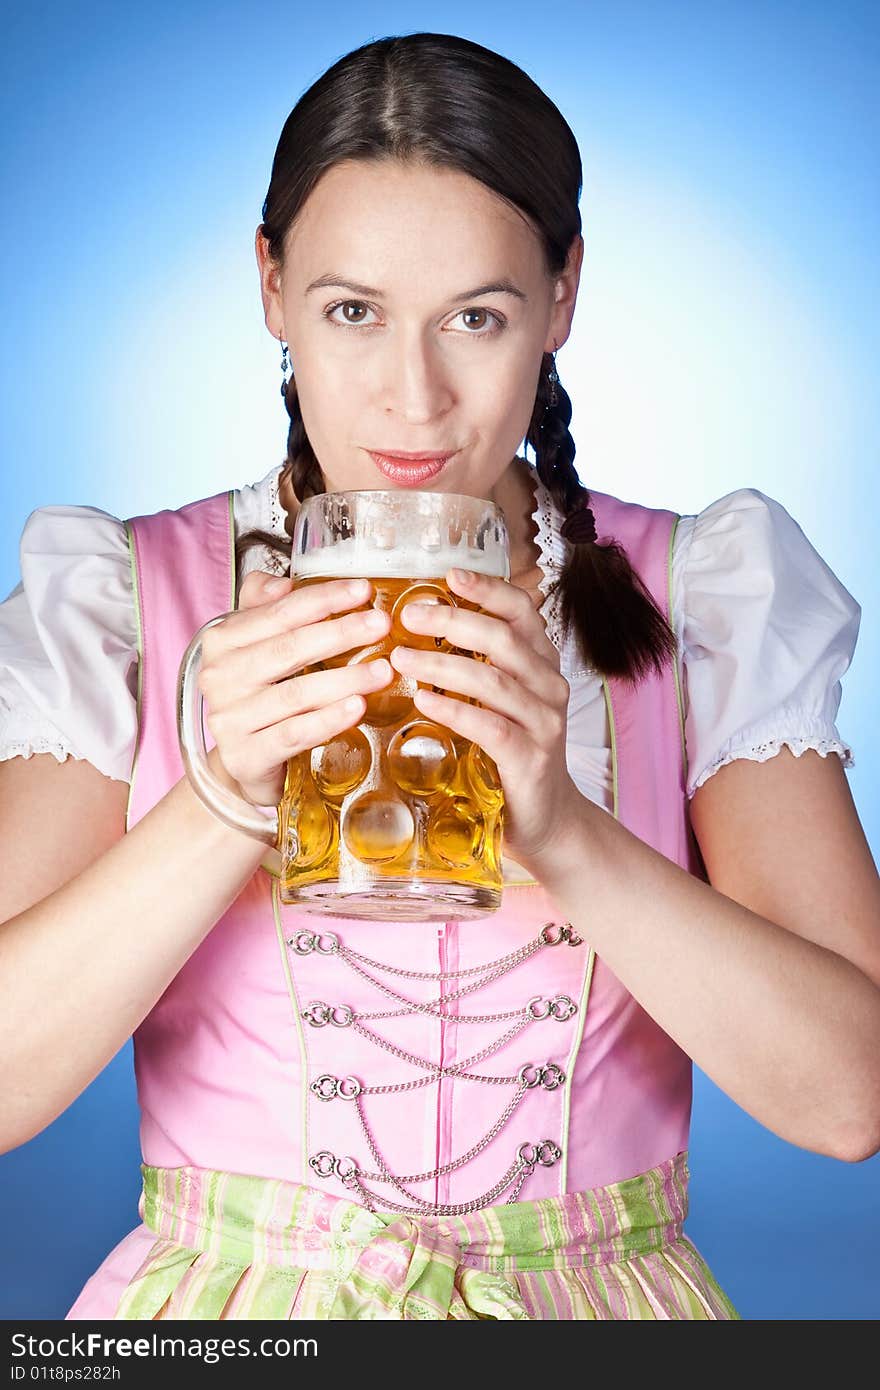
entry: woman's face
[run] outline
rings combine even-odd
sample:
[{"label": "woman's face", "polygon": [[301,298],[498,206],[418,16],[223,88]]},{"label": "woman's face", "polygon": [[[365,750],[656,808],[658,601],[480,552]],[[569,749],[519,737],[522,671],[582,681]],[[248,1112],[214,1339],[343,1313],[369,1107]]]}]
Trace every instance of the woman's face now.
[{"label": "woman's face", "polygon": [[[399,486],[382,473],[370,453],[452,453],[439,475],[418,485],[421,489],[489,497],[516,454],[530,421],[543,353],[562,345],[570,331],[584,242],[575,237],[564,273],[548,278],[538,237],[521,215],[477,181],[455,170],[390,161],[345,161],[332,167],[316,185],[287,236],[285,266],[280,278],[258,229],[256,243],[267,328],[288,342],[305,427],[329,491]],[[511,287],[474,292],[505,281]]]}]

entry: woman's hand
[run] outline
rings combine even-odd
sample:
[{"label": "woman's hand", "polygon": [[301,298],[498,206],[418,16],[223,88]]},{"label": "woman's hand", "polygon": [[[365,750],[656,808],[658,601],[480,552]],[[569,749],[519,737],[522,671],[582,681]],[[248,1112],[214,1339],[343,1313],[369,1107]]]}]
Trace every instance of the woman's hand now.
[{"label": "woman's hand", "polygon": [[485,708],[419,688],[414,697],[415,706],[426,715],[480,745],[496,764],[505,794],[504,843],[514,858],[539,879],[542,859],[558,852],[561,840],[568,836],[585,800],[568,774],[565,753],[569,685],[560,673],[558,653],[546,634],[544,622],[526,593],[505,580],[469,571],[450,570],[445,577],[451,591],[489,611],[480,613],[441,604],[409,603],[402,609],[401,622],[413,632],[446,638],[451,645],[487,656],[488,663],[469,656],[397,646],[389,653],[392,666],[406,676],[478,699]]},{"label": "woman's hand", "polygon": [[248,800],[257,805],[278,805],[282,796],[288,758],[325,742],[360,722],[366,707],[365,696],[388,684],[394,674],[387,660],[377,659],[299,675],[306,667],[371,643],[388,632],[388,615],[378,613],[373,627],[371,611],[346,612],[365,605],[374,592],[369,580],[332,580],[292,589],[291,581],[276,579],[260,570],[247,574],[239,592],[239,609],[204,634],[202,664],[197,683],[207,704],[205,722],[216,743],[220,763]]}]

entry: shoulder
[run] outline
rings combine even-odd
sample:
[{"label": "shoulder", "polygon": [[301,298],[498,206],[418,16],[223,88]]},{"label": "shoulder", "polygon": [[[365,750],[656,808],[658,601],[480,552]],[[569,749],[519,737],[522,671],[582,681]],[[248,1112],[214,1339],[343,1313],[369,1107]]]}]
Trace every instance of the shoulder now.
[{"label": "shoulder", "polygon": [[690,523],[696,534],[706,536],[711,533],[738,533],[743,536],[762,535],[768,539],[776,532],[786,533],[794,529],[803,535],[801,528],[781,501],[755,487],[740,487],[710,502],[699,512],[681,514],[682,525]]},{"label": "shoulder", "polygon": [[[232,537],[237,542],[259,531],[283,547],[289,540],[286,524],[287,515],[279,493],[279,486],[284,464],[274,465],[261,479],[189,500],[181,504],[129,518],[135,531],[139,522],[146,530],[168,525],[172,538],[177,526],[203,525],[209,515],[229,516],[232,524]],[[287,573],[283,560],[267,542],[254,537],[244,552],[241,577],[250,569],[261,567],[277,573]]]},{"label": "shoulder", "polygon": [[279,486],[283,469],[282,464],[274,466],[258,480],[222,488],[161,507],[132,515],[129,519],[133,521],[182,515],[197,509],[219,504],[225,507],[231,501],[236,530],[262,529],[285,537],[285,511],[279,495]]},{"label": "shoulder", "polygon": [[817,620],[831,619],[857,630],[861,614],[859,604],[783,502],[755,487],[742,487],[714,500],[698,513],[682,515],[675,535],[674,569],[677,573],[679,608],[686,614],[696,600],[724,596],[755,611],[785,615],[799,626],[808,626],[813,603]]},{"label": "shoulder", "polygon": [[15,603],[39,625],[45,624],[47,632],[65,624],[65,607],[99,626],[128,631],[126,607],[130,606],[131,574],[128,538],[123,520],[108,512],[90,505],[49,504],[34,509],[25,519],[19,540],[19,565],[21,581],[6,603]]},{"label": "shoulder", "polygon": [[673,610],[684,685],[689,765],[688,795],[719,767],[738,756],[762,761],[786,745],[798,754],[808,748],[838,752],[848,767],[854,760],[835,723],[841,697],[841,678],[851,663],[860,629],[861,607],[782,502],[756,488],[740,488],[712,502],[699,513],[681,516],[673,556]]},{"label": "shoulder", "polygon": [[126,643],[134,631],[131,619],[131,572],[128,539],[123,520],[99,508],[86,505],[51,504],[38,507],[27,516],[22,528],[19,545],[21,581],[0,609],[7,624],[17,620],[17,627],[33,629],[52,653],[60,641],[66,649],[75,647],[67,635],[73,626],[83,634],[88,627],[101,642],[100,632],[116,635]]},{"label": "shoulder", "polygon": [[[128,563],[129,555],[126,520],[96,506],[85,504],[46,504],[32,510],[22,525],[19,548],[22,560],[38,557],[108,556]],[[279,499],[278,486],[282,465],[276,465],[258,481],[230,487],[212,496],[231,497],[236,533],[252,529],[263,529],[285,538],[284,511]],[[157,516],[169,511],[179,512],[209,501],[213,497],[199,497],[170,508],[164,508],[144,515]]]},{"label": "shoulder", "polygon": [[23,556],[38,554],[76,554],[94,551],[115,553],[128,549],[124,523],[121,519],[97,507],[84,505],[49,504],[35,508],[26,518],[21,531],[20,550]]},{"label": "shoulder", "polygon": [[674,522],[678,519],[679,513],[673,509],[628,499],[589,488],[590,506],[597,520],[597,528],[600,532],[604,529],[613,534],[615,525],[644,526],[651,523],[666,524]]},{"label": "shoulder", "polygon": [[98,507],[54,504],[35,508],[24,521],[19,545],[21,581],[0,606],[0,759],[51,751],[59,761],[70,755],[87,759],[110,778],[127,780],[136,728],[135,701],[137,649],[128,543],[123,521]]}]

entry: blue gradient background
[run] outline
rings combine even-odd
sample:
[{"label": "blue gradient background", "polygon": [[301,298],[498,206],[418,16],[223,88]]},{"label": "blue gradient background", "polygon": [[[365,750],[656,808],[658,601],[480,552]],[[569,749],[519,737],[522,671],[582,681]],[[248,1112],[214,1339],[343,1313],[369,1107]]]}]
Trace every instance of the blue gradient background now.
[{"label": "blue gradient background", "polygon": [[[4,2],[0,79],[2,226],[0,427],[3,488],[0,595],[17,584],[19,531],[32,508],[49,503],[91,503],[122,517],[172,506],[259,478],[283,456],[287,422],[279,396],[279,352],[263,325],[253,242],[279,131],[294,100],[337,56],[374,36],[424,29],[460,33],[504,52],[542,84],[573,126],[583,154],[586,256],[574,333],[557,362],[573,403],[579,470],[587,483],[624,497],[691,513],[740,485],[777,496],[863,607],[862,631],[837,722],[857,754],[850,782],[875,854],[880,841],[879,750],[869,701],[880,663],[876,525],[878,497],[878,117],[880,9],[859,3],[690,3],[430,4],[152,3],[149,7],[49,2],[32,11]],[[877,1249],[880,1158],[851,1166],[783,1144],[696,1072],[689,1232],[746,1319],[875,1319],[880,1313]],[[139,1156],[130,1044],[53,1126],[0,1161],[4,1255],[0,1318],[61,1317],[109,1248],[138,1221]]]}]

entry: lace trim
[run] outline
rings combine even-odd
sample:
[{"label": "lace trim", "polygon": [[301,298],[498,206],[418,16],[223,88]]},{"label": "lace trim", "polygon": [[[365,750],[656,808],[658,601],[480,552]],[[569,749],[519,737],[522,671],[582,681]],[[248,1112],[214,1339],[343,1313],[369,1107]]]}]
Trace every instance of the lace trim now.
[{"label": "lace trim", "polygon": [[560,533],[562,521],[556,504],[535,470],[530,466],[531,479],[535,495],[535,506],[531,518],[537,529],[535,541],[539,550],[539,565],[543,573],[537,587],[544,598],[540,611],[544,619],[548,637],[560,653],[561,670],[568,678],[595,675],[597,668],[583,661],[574,635],[566,632],[562,621],[560,599],[557,591],[551,593],[551,588],[557,581],[568,559],[570,545]]},{"label": "lace trim", "polygon": [[807,750],[816,750],[824,759],[832,751],[841,757],[845,769],[855,766],[855,760],[851,749],[840,741],[827,738],[786,736],[772,739],[747,748],[728,752],[718,757],[701,773],[688,793],[689,801],[697,788],[722,767],[737,759],[764,762],[778,754],[783,747],[788,747],[797,758],[801,757]]},{"label": "lace trim", "polygon": [[49,739],[41,737],[35,737],[31,739],[13,742],[0,748],[0,761],[8,760],[18,756],[28,759],[35,754],[52,753],[58,762],[63,762],[67,757],[71,756],[78,760],[86,760],[83,756],[76,753],[62,741]]},{"label": "lace trim", "polygon": [[[263,528],[282,539],[287,539],[285,524],[286,513],[279,496],[280,480],[283,464],[269,476],[266,494],[266,514],[263,518]],[[276,575],[285,576],[289,574],[289,562],[286,556],[277,553],[267,545],[254,546],[245,559],[244,573],[259,568]]]},{"label": "lace trim", "polygon": [[555,597],[550,594],[551,586],[558,576],[559,568],[554,561],[554,505],[548,490],[544,486],[537,474],[533,473],[532,480],[534,489],[535,503],[531,518],[537,529],[536,541],[539,551],[539,565],[543,573],[538,585],[539,591],[544,598],[540,611],[545,620],[548,637],[558,649],[562,644],[562,631]]},{"label": "lace trim", "polygon": [[268,494],[269,516],[269,530],[283,538],[286,538],[285,520],[286,514],[280,499],[280,480],[283,464],[270,476]]}]

